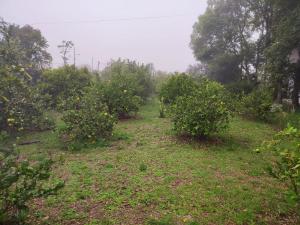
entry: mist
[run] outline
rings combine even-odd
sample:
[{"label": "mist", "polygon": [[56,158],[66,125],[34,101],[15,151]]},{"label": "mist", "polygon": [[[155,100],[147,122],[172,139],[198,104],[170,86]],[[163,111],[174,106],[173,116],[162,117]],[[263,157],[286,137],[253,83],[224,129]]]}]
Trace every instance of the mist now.
[{"label": "mist", "polygon": [[156,69],[171,72],[176,71],[180,72],[185,71],[188,65],[196,63],[192,51],[189,46],[193,24],[197,21],[197,17],[205,11],[206,7],[206,0],[188,0],[184,1],[176,0],[167,0],[163,1],[155,0],[150,1],[142,0],[129,0],[125,1],[117,0],[90,0],[86,1],[80,0],[66,0],[62,1],[56,0],[49,1],[29,0],[25,1],[17,0],[1,0],[0,5],[0,15],[7,22],[22,25],[28,24],[36,28],[40,29],[44,37],[48,40],[49,46],[49,51],[53,58],[52,66],[56,67],[64,65],[57,47],[63,40],[70,40],[75,44],[76,50],[76,62],[78,66],[86,65],[97,68],[100,61],[99,66],[102,70],[111,59],[126,58],[145,63],[153,63]]}]

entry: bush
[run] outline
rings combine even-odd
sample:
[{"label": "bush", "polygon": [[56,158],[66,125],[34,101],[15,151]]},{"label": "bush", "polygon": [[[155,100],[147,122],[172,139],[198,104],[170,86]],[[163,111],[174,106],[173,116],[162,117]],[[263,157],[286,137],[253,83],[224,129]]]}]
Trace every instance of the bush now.
[{"label": "bush", "polygon": [[76,109],[66,111],[63,115],[62,119],[66,125],[65,127],[61,128],[60,133],[63,140],[67,143],[69,148],[75,148],[79,146],[79,149],[82,144],[93,144],[95,143],[111,137],[113,129],[115,122],[115,117],[109,113],[107,105],[104,103],[103,98],[104,98],[102,90],[92,86],[80,100],[77,105]]},{"label": "bush", "polygon": [[7,140],[9,139],[9,134],[5,131],[1,131],[0,134],[0,144],[2,141],[2,143]]},{"label": "bush", "polygon": [[285,183],[287,183],[291,190],[293,194],[291,195],[292,199],[300,203],[300,153],[299,149],[300,143],[300,131],[292,126],[288,126],[286,129],[280,132],[275,136],[273,140],[264,144],[263,149],[270,150],[275,153],[276,159],[270,166],[269,164],[268,170],[272,176],[280,180]]},{"label": "bush", "polygon": [[43,130],[53,128],[54,124],[49,118],[45,117],[42,108],[37,101],[35,92],[28,82],[29,82],[30,76],[23,71],[22,68],[3,68],[0,72],[1,73],[0,78],[0,130],[4,130],[9,132],[13,132],[25,130]]},{"label": "bush", "polygon": [[[130,81],[130,90],[132,91],[132,95],[140,97],[144,103],[145,103],[148,98],[154,93],[154,83],[152,75],[153,73],[153,66],[150,64],[144,65],[146,64],[140,64],[134,61],[126,60],[122,60],[120,59],[116,61],[112,61],[104,70],[101,74],[102,79],[107,81],[108,80],[117,80],[119,79],[122,83],[122,80],[126,81]],[[125,89],[129,91],[129,88]]]},{"label": "bush", "polygon": [[265,88],[259,88],[248,95],[243,97],[241,102],[242,102],[241,114],[249,118],[257,119],[263,121],[269,122],[273,120],[274,118],[275,112],[272,111],[273,100],[272,96],[271,91]]},{"label": "bush", "polygon": [[178,97],[175,103],[172,107],[171,113],[174,124],[174,129],[177,133],[182,134],[186,134],[191,135],[195,137],[204,137],[220,131],[224,129],[228,126],[230,116],[230,112],[227,105],[226,100],[226,94],[225,90],[222,85],[212,81],[204,80],[200,84],[198,88],[188,95]]},{"label": "bush", "polygon": [[154,79],[153,83],[154,81],[154,93],[157,95],[159,95],[161,91],[162,87],[170,78],[171,76],[172,78],[172,74],[165,72],[160,71],[156,71],[155,74]]},{"label": "bush", "polygon": [[104,95],[104,100],[108,107],[110,113],[115,114],[120,118],[127,118],[135,115],[138,111],[142,102],[142,100],[139,96],[135,95],[135,84],[130,77],[119,75],[115,75],[109,80],[104,82],[102,86],[103,91]]},{"label": "bush", "polygon": [[289,125],[293,126],[295,128],[300,129],[300,114],[297,112],[290,113],[282,112],[283,113],[279,114],[278,119],[276,118],[278,122],[279,127],[282,129],[283,129]]},{"label": "bush", "polygon": [[21,160],[19,156],[15,151],[13,155],[11,150],[1,152],[0,148],[0,224],[23,224],[26,219],[28,211],[28,204],[33,198],[44,197],[55,194],[60,189],[64,186],[64,182],[59,181],[52,185],[49,185],[48,180],[49,182],[51,168],[53,161],[49,159],[44,159],[40,161],[33,163],[23,159]]},{"label": "bush", "polygon": [[51,108],[67,109],[68,105],[66,100],[74,96],[79,97],[77,96],[82,96],[84,89],[85,88],[91,85],[91,76],[89,72],[86,68],[80,69],[75,68],[72,66],[66,66],[61,68],[55,69],[50,69],[45,71],[42,75],[41,81],[38,84],[40,92],[42,95],[42,100],[47,107]]},{"label": "bush", "polygon": [[163,97],[159,102],[159,117],[161,118],[165,118],[166,116],[167,110],[164,103],[163,102]]},{"label": "bush", "polygon": [[241,81],[236,82],[225,85],[225,87],[229,92],[238,97],[250,94],[254,89],[256,85],[256,83],[252,81],[245,80],[241,80]]},{"label": "bush", "polygon": [[164,104],[169,105],[174,104],[177,98],[177,97],[182,96],[188,95],[192,92],[197,88],[197,84],[195,83],[193,79],[185,74],[174,74],[176,75],[170,77],[167,82],[162,85],[159,96],[161,100],[162,98]]}]

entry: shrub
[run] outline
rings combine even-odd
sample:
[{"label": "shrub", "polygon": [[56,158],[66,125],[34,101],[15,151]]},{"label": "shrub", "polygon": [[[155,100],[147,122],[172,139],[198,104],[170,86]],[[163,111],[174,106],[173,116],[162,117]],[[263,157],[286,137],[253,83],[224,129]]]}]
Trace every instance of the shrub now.
[{"label": "shrub", "polygon": [[242,103],[241,114],[249,118],[257,119],[263,121],[269,122],[273,120],[275,113],[276,112],[272,112],[273,99],[271,93],[268,89],[264,88],[260,88],[247,95],[242,98]]},{"label": "shrub", "polygon": [[197,88],[197,84],[195,83],[193,79],[185,74],[174,74],[176,75],[170,77],[167,82],[162,85],[159,96],[163,100],[163,104],[170,105],[176,102],[177,97],[182,96],[188,95],[192,92]]},{"label": "shrub", "polygon": [[86,68],[80,69],[75,68],[71,66],[66,66],[61,68],[53,69],[46,70],[42,75],[41,81],[40,81],[38,86],[43,98],[42,100],[45,102],[48,107],[53,108],[66,109],[64,108],[68,106],[65,101],[69,98],[73,96],[82,96],[84,88],[85,88],[91,85],[91,76],[89,72]]},{"label": "shrub", "polygon": [[110,113],[115,114],[120,118],[127,118],[132,116],[136,114],[140,107],[142,101],[140,97],[135,94],[135,85],[133,80],[129,77],[124,76],[120,75],[114,75],[111,79],[105,82],[102,86],[103,91],[104,95],[104,100],[108,107]]},{"label": "shrub", "polygon": [[160,71],[156,71],[154,78],[154,91],[156,95],[159,95],[161,91],[162,87],[170,78],[171,76],[172,78],[172,74],[165,72]]},{"label": "shrub", "polygon": [[5,141],[9,138],[9,134],[5,131],[1,131],[0,134],[0,143]]},{"label": "shrub", "polygon": [[65,185],[62,181],[57,181],[54,185],[49,185],[48,180],[49,182],[51,168],[53,161],[49,159],[44,159],[40,161],[33,163],[23,159],[21,160],[18,154],[11,150],[1,152],[0,148],[0,224],[23,224],[26,219],[28,211],[28,205],[31,200],[38,197],[46,197],[50,195],[57,194],[55,193]]},{"label": "shrub", "polygon": [[225,90],[222,85],[212,81],[203,80],[199,86],[199,88],[194,90],[193,92],[188,95],[178,97],[175,103],[172,107],[171,113],[174,124],[174,129],[177,133],[182,134],[186,134],[191,135],[195,137],[204,137],[220,131],[224,129],[228,126],[230,116],[230,112],[227,105],[226,100],[226,94]]},{"label": "shrub", "polygon": [[[150,64],[140,64],[134,61],[127,60],[123,60],[119,59],[119,60],[111,62],[104,70],[101,74],[102,75],[102,79],[107,80],[115,80],[120,79],[120,81],[124,80],[125,81],[129,80],[132,93],[133,96],[139,96],[142,100],[145,103],[148,98],[154,93],[154,83],[152,75],[153,73],[153,66]],[[125,89],[129,91],[129,88]]]},{"label": "shrub", "polygon": [[278,124],[281,129],[283,129],[289,125],[293,126],[295,128],[300,129],[300,114],[297,112],[289,113],[283,112],[276,117]]},{"label": "shrub", "polygon": [[159,110],[159,117],[161,118],[165,118],[166,116],[167,111],[165,106],[163,102],[163,98],[162,98],[159,103],[159,107],[160,105]]},{"label": "shrub", "polygon": [[241,81],[236,82],[225,85],[225,87],[228,91],[234,95],[239,97],[240,96],[247,95],[251,93],[254,89],[256,85],[256,83],[252,81],[245,80],[241,80]]},{"label": "shrub", "polygon": [[36,99],[35,92],[32,87],[28,84],[28,80],[31,79],[29,75],[25,73],[23,69],[14,67],[15,68],[3,68],[0,72],[1,73],[0,78],[0,130],[4,130],[10,132],[25,130],[42,130],[51,128],[55,125],[49,118],[45,117],[42,108],[38,103]]},{"label": "shrub", "polygon": [[274,139],[272,141],[268,142],[263,145],[263,149],[270,150],[275,153],[276,158],[274,162],[270,166],[269,164],[268,170],[272,176],[280,180],[288,185],[293,193],[291,197],[299,203],[300,203],[300,140],[300,131],[292,126],[288,126],[287,128],[275,135]]},{"label": "shrub", "polygon": [[81,146],[81,144],[95,143],[111,137],[115,120],[114,116],[109,113],[107,105],[103,101],[103,95],[102,90],[94,87],[89,89],[85,95],[81,99],[77,106],[77,108],[72,110],[66,111],[63,115],[62,119],[65,123],[67,125],[60,130],[62,139],[67,143],[69,148],[76,148],[76,146]]}]

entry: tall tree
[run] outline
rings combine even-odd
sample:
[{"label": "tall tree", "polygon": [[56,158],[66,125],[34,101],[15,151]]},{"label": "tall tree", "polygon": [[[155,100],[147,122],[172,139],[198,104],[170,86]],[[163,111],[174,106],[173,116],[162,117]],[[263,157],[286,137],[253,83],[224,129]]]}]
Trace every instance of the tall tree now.
[{"label": "tall tree", "polygon": [[43,37],[40,31],[28,25],[21,27],[17,25],[8,23],[1,19],[0,22],[0,66],[7,65],[19,65],[23,67],[32,75],[33,79],[37,79],[40,75],[42,70],[50,65],[52,58],[50,54],[47,50],[48,46],[47,40]]},{"label": "tall tree", "polygon": [[271,44],[266,50],[267,63],[266,66],[267,70],[266,73],[268,80],[272,83],[275,88],[275,92],[278,102],[281,102],[283,90],[288,88],[291,80],[292,82],[292,97],[294,106],[299,108],[299,97],[298,97],[300,89],[300,61],[298,60],[294,62],[289,59],[292,53],[299,55],[300,49],[300,1],[296,0],[291,0],[287,1],[281,0],[273,0],[273,6],[274,16],[272,29]]},{"label": "tall tree", "polygon": [[204,15],[200,16],[198,21],[194,26],[193,32],[191,38],[191,48],[193,49],[195,57],[203,63],[207,64],[208,70],[208,75],[215,79],[224,83],[228,83],[234,81],[244,78],[251,79],[253,74],[255,46],[252,40],[253,35],[251,31],[252,29],[251,22],[253,18],[250,9],[251,6],[247,0],[208,0],[208,7]]},{"label": "tall tree", "polygon": [[145,64],[134,61],[118,59],[119,60],[112,60],[102,72],[100,77],[104,80],[110,80],[114,78],[120,79],[124,81],[124,85],[126,85],[126,82],[130,83],[130,86],[135,86],[133,94],[141,97],[145,102],[149,96],[154,93],[154,86],[153,82],[154,68],[152,64]]},{"label": "tall tree", "polygon": [[186,71],[186,73],[190,75],[195,78],[199,78],[205,76],[205,75],[207,71],[206,65],[199,63],[193,65],[189,65]]},{"label": "tall tree", "polygon": [[9,65],[17,65],[21,64],[22,58],[24,58],[25,53],[20,44],[20,40],[15,38],[11,33],[11,30],[9,24],[2,20],[0,20],[0,66]]},{"label": "tall tree", "polygon": [[262,82],[266,82],[274,88],[274,97],[279,103],[283,97],[283,93],[292,88],[293,103],[297,108],[299,104],[298,96],[300,91],[300,61],[292,63],[289,59],[291,54],[300,54],[300,0],[208,0],[208,7],[204,15],[200,16],[198,21],[195,25],[191,39],[191,46],[197,59],[207,66],[207,75],[223,83],[228,83],[240,79],[254,80]]},{"label": "tall tree", "polygon": [[33,67],[38,70],[41,70],[49,66],[52,60],[52,58],[49,52],[47,52],[47,48],[49,47],[47,40],[43,37],[40,31],[28,25],[21,27],[17,25],[10,25],[12,36],[19,40],[21,48],[24,50],[25,54],[22,64],[29,64]]},{"label": "tall tree", "polygon": [[267,60],[265,54],[265,49],[271,45],[272,39],[272,29],[274,21],[274,4],[273,0],[248,0],[249,6],[250,6],[250,10],[253,16],[251,21],[252,33],[254,33],[256,37],[255,40],[255,60],[254,64],[255,72],[258,75],[264,72],[264,65]]}]

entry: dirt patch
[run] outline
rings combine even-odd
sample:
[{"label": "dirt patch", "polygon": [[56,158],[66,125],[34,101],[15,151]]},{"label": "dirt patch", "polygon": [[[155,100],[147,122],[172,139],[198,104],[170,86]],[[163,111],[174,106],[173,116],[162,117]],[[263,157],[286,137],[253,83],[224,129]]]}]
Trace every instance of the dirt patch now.
[{"label": "dirt patch", "polygon": [[175,189],[186,184],[191,183],[191,182],[185,179],[182,179],[179,178],[175,179],[172,183],[171,181],[170,187],[174,188]]},{"label": "dirt patch", "polygon": [[132,207],[128,204],[124,204],[124,205],[120,207],[118,211],[112,216],[115,218],[122,218],[122,220],[120,223],[120,224],[125,225],[130,225],[137,224],[135,225],[144,224],[150,218],[159,216],[157,212],[156,214],[155,211],[154,206],[148,205],[147,208],[141,207],[143,206],[138,206],[135,208]]},{"label": "dirt patch", "polygon": [[171,140],[179,144],[192,144],[202,146],[210,146],[208,147],[222,145],[224,144],[224,142],[221,138],[217,137],[193,137],[189,135],[176,135],[178,136],[171,137]]},{"label": "dirt patch", "polygon": [[140,115],[134,115],[132,116],[127,116],[119,118],[119,122],[123,122],[132,121],[145,119]]},{"label": "dirt patch", "polygon": [[295,214],[297,213],[284,213],[280,214],[277,216],[275,216],[270,213],[263,213],[257,215],[257,219],[258,221],[262,221],[267,224],[274,225],[292,225],[300,224],[299,217]]},{"label": "dirt patch", "polygon": [[[50,209],[45,211],[45,209],[48,209],[48,207],[47,207],[44,199],[40,198],[37,198],[33,200],[31,205],[32,207],[30,211],[28,220],[31,222],[28,224],[43,224],[48,221],[54,221],[58,218],[60,217],[61,209],[61,207],[57,206],[58,207],[53,207]],[[40,218],[38,218],[35,216],[33,215],[35,214],[42,209],[42,212],[46,212],[44,216]]]}]

